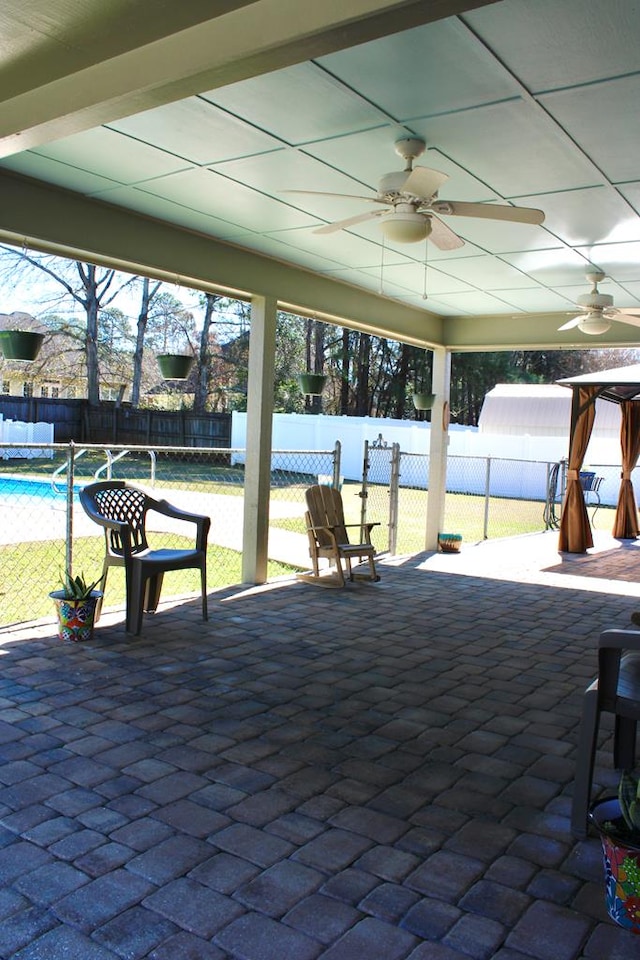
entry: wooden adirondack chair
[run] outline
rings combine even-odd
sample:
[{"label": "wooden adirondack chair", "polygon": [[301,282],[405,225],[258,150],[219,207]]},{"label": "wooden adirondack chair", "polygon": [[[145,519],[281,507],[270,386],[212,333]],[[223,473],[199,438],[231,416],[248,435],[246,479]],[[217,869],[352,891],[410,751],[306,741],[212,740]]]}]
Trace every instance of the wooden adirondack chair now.
[{"label": "wooden adirondack chair", "polygon": [[[344,563],[349,580],[360,579],[375,581],[380,579],[376,571],[374,559],[376,551],[371,541],[371,530],[378,523],[354,524],[345,524],[342,498],[339,491],[329,486],[315,485],[306,490],[305,496],[307,505],[305,516],[313,574],[299,574],[301,580],[325,586],[345,587]],[[319,568],[319,558],[327,558],[335,568],[335,573],[330,576],[321,576]],[[350,543],[347,531],[351,526],[361,530],[362,542]],[[353,573],[352,560],[368,561],[368,571],[364,573]]]}]

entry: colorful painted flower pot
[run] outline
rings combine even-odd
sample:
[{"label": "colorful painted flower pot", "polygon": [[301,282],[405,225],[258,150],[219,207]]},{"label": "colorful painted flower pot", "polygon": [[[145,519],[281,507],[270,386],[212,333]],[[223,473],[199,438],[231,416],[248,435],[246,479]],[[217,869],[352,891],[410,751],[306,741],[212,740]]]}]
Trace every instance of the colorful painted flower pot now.
[{"label": "colorful painted flower pot", "polygon": [[321,395],[323,391],[326,380],[326,375],[311,373],[304,374],[300,374],[298,378],[302,392],[307,395]]},{"label": "colorful painted flower pot", "polygon": [[590,819],[599,833],[602,844],[605,876],[605,895],[607,910],[612,920],[617,924],[633,933],[640,934],[640,846],[614,836],[609,826],[622,820],[620,805],[617,798],[607,798],[594,804],[590,812]]},{"label": "colorful painted flower pot", "polygon": [[444,533],[438,533],[438,546],[441,552],[446,553],[459,553],[462,545],[462,535],[458,534]]},{"label": "colorful painted flower pot", "polygon": [[0,331],[0,350],[5,360],[32,361],[36,359],[44,338],[44,334],[30,331],[15,330]]},{"label": "colorful painted flower pot", "polygon": [[190,355],[176,354],[166,354],[164,355],[159,355],[157,359],[163,378],[169,380],[182,380],[187,379],[192,367],[194,358]]},{"label": "colorful painted flower pot", "polygon": [[64,591],[60,590],[49,593],[56,607],[58,618],[58,635],[61,640],[69,642],[76,642],[89,640],[92,638],[96,615],[96,609],[99,601],[103,596],[103,591],[94,590],[89,597],[83,600],[71,600],[65,598]]}]

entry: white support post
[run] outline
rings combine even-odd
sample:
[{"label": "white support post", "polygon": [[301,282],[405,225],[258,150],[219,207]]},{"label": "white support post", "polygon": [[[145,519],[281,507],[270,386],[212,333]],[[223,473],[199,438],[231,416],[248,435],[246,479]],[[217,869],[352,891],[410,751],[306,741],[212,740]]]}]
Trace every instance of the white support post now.
[{"label": "white support post", "polygon": [[249,361],[245,468],[242,582],[257,584],[263,583],[267,580],[269,509],[275,351],[277,303],[275,298],[256,297],[252,301]]},{"label": "white support post", "polygon": [[434,348],[433,355],[432,390],[435,395],[431,418],[429,459],[429,485],[427,505],[425,550],[436,550],[438,533],[442,532],[444,519],[447,463],[451,362],[451,352],[444,348]]}]

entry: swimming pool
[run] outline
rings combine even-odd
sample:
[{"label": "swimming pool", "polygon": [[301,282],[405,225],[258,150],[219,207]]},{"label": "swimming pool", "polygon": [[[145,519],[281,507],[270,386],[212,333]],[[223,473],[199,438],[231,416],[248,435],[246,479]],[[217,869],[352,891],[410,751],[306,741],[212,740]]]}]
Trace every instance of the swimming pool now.
[{"label": "swimming pool", "polygon": [[[0,500],[4,502],[17,503],[26,499],[33,499],[58,503],[66,502],[66,484],[58,480],[55,490],[50,480],[41,480],[0,474]],[[77,484],[74,488],[74,497],[77,496],[78,487]]]}]

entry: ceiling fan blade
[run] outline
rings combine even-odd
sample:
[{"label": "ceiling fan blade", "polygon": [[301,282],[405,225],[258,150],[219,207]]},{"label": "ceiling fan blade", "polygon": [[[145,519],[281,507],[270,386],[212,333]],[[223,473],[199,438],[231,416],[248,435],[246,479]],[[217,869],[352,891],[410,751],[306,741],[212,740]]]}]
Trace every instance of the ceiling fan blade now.
[{"label": "ceiling fan blade", "polygon": [[629,325],[640,326],[640,314],[630,312],[632,311],[619,310],[616,316],[609,316],[608,319],[615,320]]},{"label": "ceiling fan blade", "polygon": [[376,196],[366,197],[355,195],[339,194],[327,192],[289,189],[281,192],[281,193],[300,195],[329,197],[341,199],[354,199],[365,202],[386,203],[386,201]]},{"label": "ceiling fan blade", "polygon": [[329,234],[359,223],[375,218],[387,211],[376,210],[351,217],[315,228],[312,232],[320,235]]},{"label": "ceiling fan blade", "polygon": [[588,315],[582,315],[575,317],[560,327],[558,328],[558,332],[564,331],[578,327],[580,323],[588,320]]},{"label": "ceiling fan blade", "polygon": [[543,212],[534,208],[501,205],[485,203],[474,203],[459,201],[452,201],[436,200],[431,205],[431,209],[442,215],[448,215],[463,216],[524,223],[538,225],[544,222],[545,216]]},{"label": "ceiling fan blade", "polygon": [[409,174],[402,187],[401,193],[410,195],[427,200],[432,198],[442,184],[443,184],[449,179],[448,175],[436,170],[424,167],[416,167]]},{"label": "ceiling fan blade", "polygon": [[445,223],[434,216],[430,216],[431,224],[431,231],[428,236],[435,246],[442,250],[452,250],[464,246],[464,241],[452,230]]},{"label": "ceiling fan blade", "polygon": [[614,308],[616,313],[636,318],[640,318],[640,313],[637,312],[638,308]]}]

